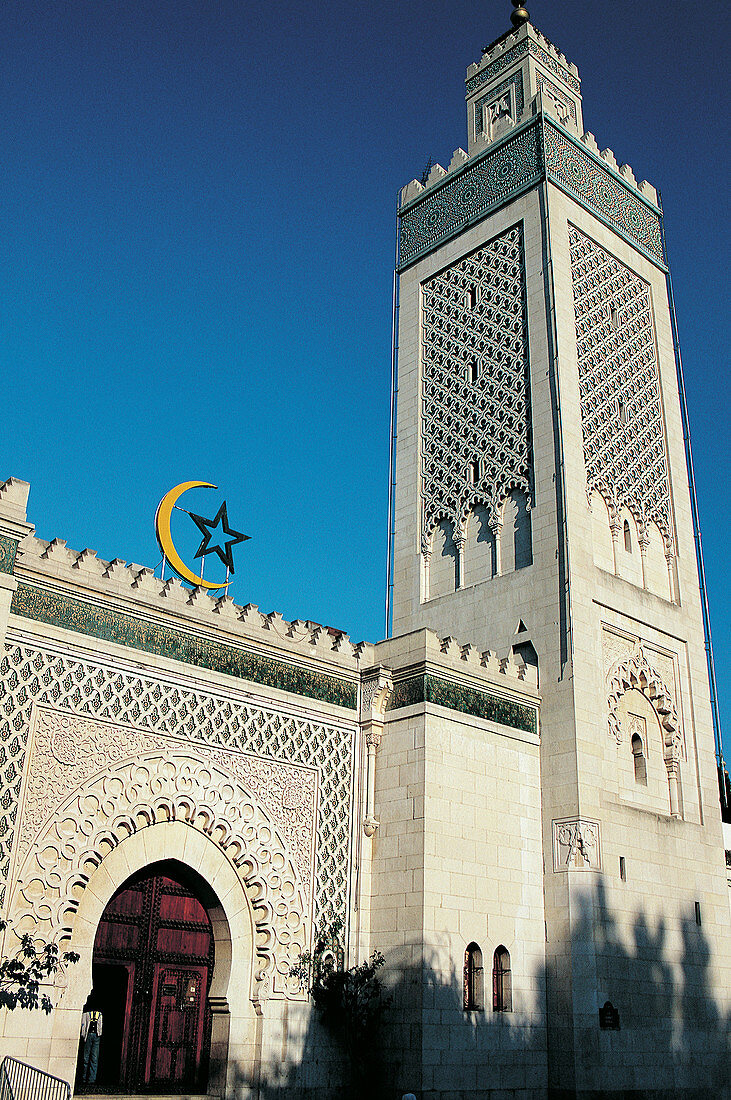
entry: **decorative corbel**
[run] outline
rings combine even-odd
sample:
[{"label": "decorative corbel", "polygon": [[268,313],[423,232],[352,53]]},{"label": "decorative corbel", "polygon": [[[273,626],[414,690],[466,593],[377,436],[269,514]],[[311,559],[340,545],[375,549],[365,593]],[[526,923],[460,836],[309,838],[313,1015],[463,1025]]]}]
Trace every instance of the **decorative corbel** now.
[{"label": "decorative corbel", "polygon": [[366,748],[365,810],[363,822],[365,836],[372,837],[379,826],[379,822],[375,816],[375,775],[376,755],[381,743],[387,705],[393,690],[391,671],[383,666],[379,666],[365,674],[361,695],[361,725]]}]

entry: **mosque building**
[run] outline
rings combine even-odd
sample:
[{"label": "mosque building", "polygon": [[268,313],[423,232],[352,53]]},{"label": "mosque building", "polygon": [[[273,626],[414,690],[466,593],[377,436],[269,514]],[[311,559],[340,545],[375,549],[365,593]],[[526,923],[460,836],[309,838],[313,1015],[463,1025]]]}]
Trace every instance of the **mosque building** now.
[{"label": "mosque building", "polygon": [[394,470],[392,636],[372,645],[307,620],[288,622],[200,584],[190,587],[140,566],[36,538],[27,516],[28,484],[12,477],[0,486],[0,910],[9,923],[1,953],[12,954],[23,931],[80,954],[51,983],[52,1013],[2,1012],[0,1051],[69,1082],[76,1079],[82,1009],[93,986],[104,1020],[98,1086],[104,1093],[237,1097],[342,1097],[347,1070],[295,969],[319,929],[340,928],[337,949],[346,968],[380,950],[390,999],[374,1059],[384,1070],[379,1095],[427,1100],[730,1097],[731,921],[692,507],[660,207],[656,191],[585,131],[579,72],[513,2],[513,25],[466,70],[467,147],[401,192],[398,267],[398,435]]}]

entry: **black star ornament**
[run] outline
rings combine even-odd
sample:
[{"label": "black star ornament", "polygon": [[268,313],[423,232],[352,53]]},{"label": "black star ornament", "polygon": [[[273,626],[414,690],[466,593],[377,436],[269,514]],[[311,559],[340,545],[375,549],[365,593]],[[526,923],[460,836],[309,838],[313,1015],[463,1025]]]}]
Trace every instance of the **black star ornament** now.
[{"label": "black star ornament", "polygon": [[190,512],[191,517],[204,536],[202,541],[196,553],[194,558],[203,558],[212,553],[216,554],[233,576],[235,571],[233,561],[232,547],[247,540],[251,537],[231,529],[228,522],[226,501],[223,501],[214,519],[210,520]]}]

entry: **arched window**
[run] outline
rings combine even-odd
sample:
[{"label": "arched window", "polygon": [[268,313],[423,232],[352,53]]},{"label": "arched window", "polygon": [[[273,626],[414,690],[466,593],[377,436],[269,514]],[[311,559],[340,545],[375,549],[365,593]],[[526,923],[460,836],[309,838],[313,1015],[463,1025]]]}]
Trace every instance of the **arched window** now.
[{"label": "arched window", "polygon": [[463,976],[463,1007],[465,1011],[480,1011],[484,1009],[484,988],[482,952],[475,942],[469,944],[465,952]]},{"label": "arched window", "polygon": [[623,528],[624,542],[625,551],[628,553],[632,553],[632,546],[630,528],[628,520],[625,519]]},{"label": "arched window", "polygon": [[631,745],[634,761],[634,776],[636,782],[646,786],[647,784],[647,772],[646,763],[641,736],[636,732],[631,739]]},{"label": "arched window", "polygon": [[509,951],[502,945],[495,950],[493,962],[493,1011],[512,1011],[512,983]]}]

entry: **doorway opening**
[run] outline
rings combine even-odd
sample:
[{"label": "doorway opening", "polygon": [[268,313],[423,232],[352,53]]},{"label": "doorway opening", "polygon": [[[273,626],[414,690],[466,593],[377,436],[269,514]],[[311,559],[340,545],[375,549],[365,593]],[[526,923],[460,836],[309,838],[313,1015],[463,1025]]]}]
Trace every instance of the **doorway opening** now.
[{"label": "doorway opening", "polygon": [[197,873],[174,860],[153,863],[127,880],[111,898],[101,918],[95,938],[92,971],[95,1006],[103,1012],[97,1080],[91,1091],[120,1091],[130,1093],[180,1093],[184,1091],[206,1092],[212,1026],[208,995],[214,962],[214,936],[207,908],[215,904],[210,890]]}]

